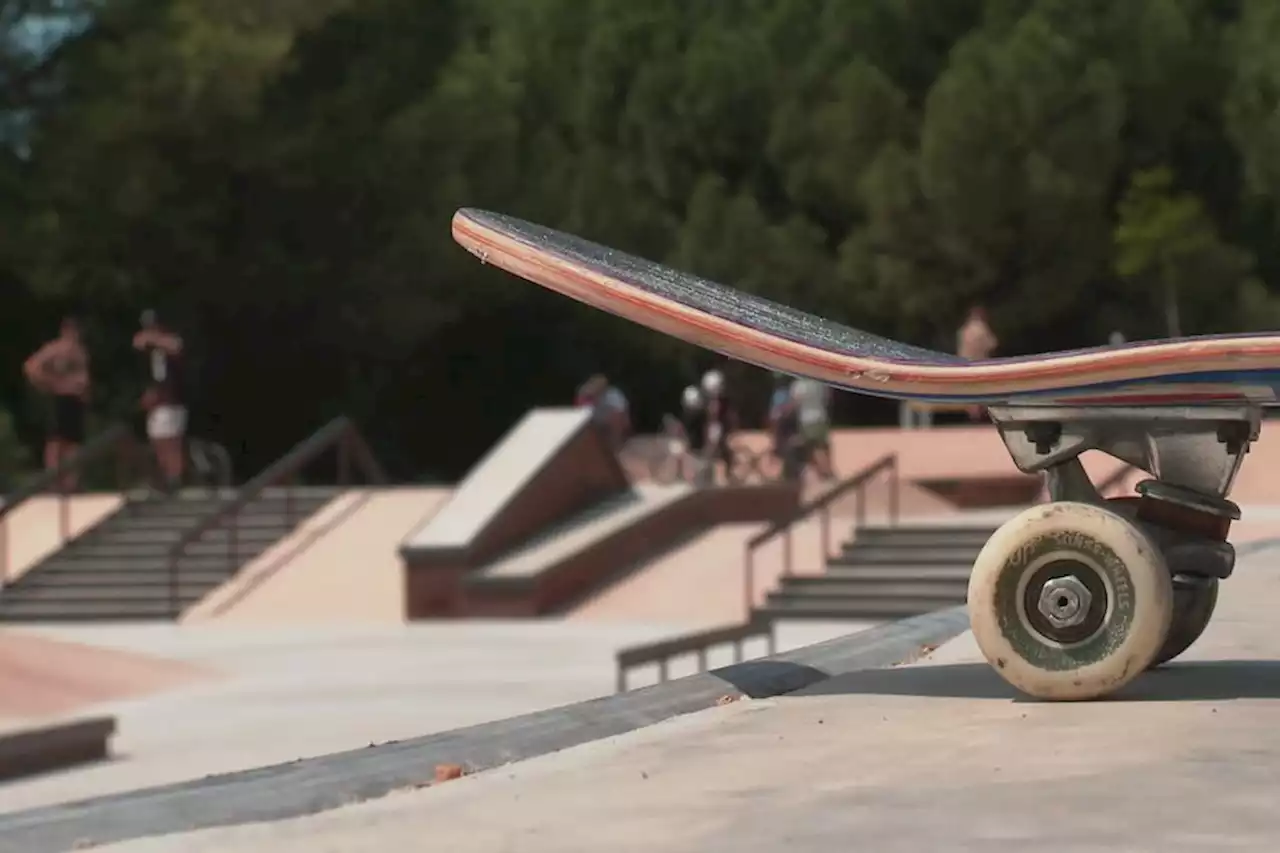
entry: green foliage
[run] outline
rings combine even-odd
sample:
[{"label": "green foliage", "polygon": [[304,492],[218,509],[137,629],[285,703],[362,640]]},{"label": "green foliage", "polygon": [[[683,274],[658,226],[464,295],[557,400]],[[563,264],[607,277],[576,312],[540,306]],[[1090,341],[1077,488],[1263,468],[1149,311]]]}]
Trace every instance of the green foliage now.
[{"label": "green foliage", "polygon": [[20,439],[11,413],[6,409],[0,409],[0,491],[7,492],[33,467],[31,455]]},{"label": "green foliage", "polygon": [[[1280,215],[1280,7],[1271,0],[1015,0],[744,2],[701,0],[439,0],[0,0],[0,219],[0,357],[16,368],[0,375],[0,399],[12,404],[27,442],[37,439],[16,367],[70,305],[90,313],[102,419],[137,410],[129,325],[142,305],[157,305],[184,330],[196,360],[196,428],[236,449],[238,469],[251,472],[330,415],[345,410],[365,423],[398,474],[428,469],[455,475],[528,405],[563,403],[586,374],[603,368],[629,393],[642,426],[649,426],[712,356],[485,269],[451,242],[448,219],[460,205],[501,209],[888,335],[947,349],[969,304],[988,305],[1006,353],[1099,343],[1116,326],[1132,337],[1275,327]],[[55,50],[36,51],[17,34],[30,13],[62,19],[70,36]],[[764,398],[763,376],[735,366],[749,405]],[[849,399],[854,418],[881,417],[874,401]]]},{"label": "green foliage", "polygon": [[[1153,296],[1153,308],[1159,305],[1165,320],[1164,335],[1178,336],[1184,333],[1180,304],[1186,297],[1204,303],[1209,310],[1192,314],[1196,326],[1225,312],[1209,307],[1221,303],[1221,294],[1250,294],[1249,299],[1257,299],[1251,278],[1252,257],[1222,243],[1200,200],[1191,193],[1175,191],[1173,174],[1165,167],[1134,173],[1128,190],[1120,202],[1115,237],[1115,273],[1123,280],[1148,289]],[[1197,283],[1217,280],[1217,292],[1197,287]],[[1212,294],[1216,299],[1196,299]]]}]

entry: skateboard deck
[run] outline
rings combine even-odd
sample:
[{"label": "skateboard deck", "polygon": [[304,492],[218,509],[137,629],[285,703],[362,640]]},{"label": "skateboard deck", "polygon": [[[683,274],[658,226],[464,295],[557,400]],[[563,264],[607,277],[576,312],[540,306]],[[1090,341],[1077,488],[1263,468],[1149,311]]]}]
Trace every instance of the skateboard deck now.
[{"label": "skateboard deck", "polygon": [[502,214],[463,208],[453,217],[452,232],[457,242],[485,262],[581,302],[731,358],[797,376],[813,378],[842,389],[895,399],[947,403],[1101,406],[1167,406],[1245,404],[1276,406],[1280,387],[1280,333],[1200,336],[974,361],[881,337],[570,235]]}]

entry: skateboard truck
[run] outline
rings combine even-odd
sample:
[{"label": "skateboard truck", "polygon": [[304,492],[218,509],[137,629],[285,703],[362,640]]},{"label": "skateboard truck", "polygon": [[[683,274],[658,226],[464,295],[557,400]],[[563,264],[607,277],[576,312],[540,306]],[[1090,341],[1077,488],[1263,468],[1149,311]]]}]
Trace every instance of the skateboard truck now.
[{"label": "skateboard truck", "polygon": [[996,407],[990,412],[1017,468],[1027,473],[1045,473],[1051,500],[1104,503],[1086,474],[1079,458],[1085,451],[1098,450],[1155,476],[1139,484],[1139,518],[1225,541],[1231,521],[1240,519],[1240,509],[1226,498],[1252,441],[1259,436],[1261,413],[1249,407],[1229,408],[1171,407],[1167,408],[1117,407],[1102,408]]},{"label": "skateboard truck", "polygon": [[[1010,405],[988,410],[1015,464],[1023,473],[1044,474],[1050,501],[1025,511],[1000,528],[980,554],[970,581],[969,605],[974,632],[990,662],[1014,685],[1041,698],[1078,699],[1098,697],[1127,683],[1139,670],[1165,663],[1185,651],[1206,628],[1216,603],[1219,581],[1232,575],[1236,555],[1226,536],[1241,510],[1227,498],[1247,451],[1260,432],[1261,411],[1249,406],[1086,407]],[[1098,493],[1079,457],[1090,450],[1100,451],[1153,475],[1136,486],[1137,496],[1107,498]]]}]

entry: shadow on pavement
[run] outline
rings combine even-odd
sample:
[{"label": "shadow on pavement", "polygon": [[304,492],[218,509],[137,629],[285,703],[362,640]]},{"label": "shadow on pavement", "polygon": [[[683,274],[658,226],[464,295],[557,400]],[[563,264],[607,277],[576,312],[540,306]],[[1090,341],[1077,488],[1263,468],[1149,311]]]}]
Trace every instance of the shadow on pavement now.
[{"label": "shadow on pavement", "polygon": [[[1202,701],[1248,699],[1280,699],[1280,661],[1219,660],[1175,662],[1145,674],[1111,697],[1108,701]],[[853,672],[815,684],[793,695],[792,699],[821,695],[886,695],[1004,700],[1033,704],[1039,701],[1023,696],[1005,682],[986,664],[965,663],[961,664],[904,667]]]}]

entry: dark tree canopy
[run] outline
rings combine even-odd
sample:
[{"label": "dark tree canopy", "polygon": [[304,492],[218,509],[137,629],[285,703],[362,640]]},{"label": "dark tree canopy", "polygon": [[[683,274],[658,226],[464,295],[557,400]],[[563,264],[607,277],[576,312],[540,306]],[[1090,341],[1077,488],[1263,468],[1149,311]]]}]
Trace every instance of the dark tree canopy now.
[{"label": "dark tree canopy", "polygon": [[[128,342],[139,309],[154,305],[187,335],[194,358],[194,429],[231,447],[243,472],[259,468],[330,416],[346,411],[360,422],[393,472],[404,479],[457,476],[528,406],[566,403],[584,376],[603,369],[629,393],[641,426],[651,426],[712,356],[481,267],[451,242],[448,220],[459,205],[488,207],[536,220],[888,335],[947,349],[969,304],[987,304],[1006,354],[1101,343],[1114,328],[1132,338],[1280,327],[1280,49],[1280,5],[1272,0],[814,0],[647,0],[0,0],[0,364],[0,395],[24,443],[38,441],[40,413],[18,367],[69,308],[88,317],[98,385],[92,408],[98,424],[135,412],[139,380]],[[841,417],[863,423],[890,417],[891,408],[876,400],[842,396]],[[733,365],[732,375],[757,404],[767,384],[760,372]],[[0,475],[19,464],[12,431],[0,421]]]}]

